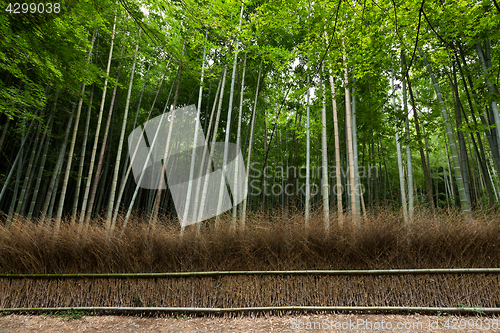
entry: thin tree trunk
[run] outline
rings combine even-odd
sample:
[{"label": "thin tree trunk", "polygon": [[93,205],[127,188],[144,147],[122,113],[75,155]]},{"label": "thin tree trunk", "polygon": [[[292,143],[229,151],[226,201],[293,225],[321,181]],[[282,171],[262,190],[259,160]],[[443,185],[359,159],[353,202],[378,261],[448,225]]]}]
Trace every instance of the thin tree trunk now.
[{"label": "thin tree trunk", "polygon": [[[500,155],[500,119],[498,107],[496,101],[490,101],[490,107],[492,112],[496,130],[497,144],[499,151]],[[481,60],[482,68],[485,74],[488,74],[488,70],[489,68],[488,63],[489,59],[483,54],[482,48],[479,42],[476,45],[476,49],[479,56]],[[492,95],[495,93],[494,84],[493,86],[487,77],[487,86],[489,94]],[[488,47],[488,41],[486,41],[486,47]]]},{"label": "thin tree trunk", "polygon": [[[403,83],[402,81],[403,89],[403,98],[405,118],[405,126],[407,143],[406,147],[407,159],[408,187],[408,201],[409,219],[411,222],[413,218],[414,208],[414,197],[413,176],[413,172],[411,152],[410,139],[409,117],[409,113],[407,99],[407,92],[406,81],[403,77]],[[406,71],[406,61],[405,56],[403,50],[401,53],[401,60],[402,70],[404,74]]]},{"label": "thin tree trunk", "polygon": [[[102,204],[103,198],[105,193],[109,193],[109,186],[112,185],[107,183],[107,180],[109,172],[110,163],[111,149],[106,149],[106,155],[103,170],[102,172],[103,176],[101,177],[99,189],[97,192],[98,193],[97,200],[94,210],[97,216],[101,215],[103,208],[102,210],[103,205]],[[110,137],[115,129],[116,109],[112,116],[111,125],[111,132]]]},{"label": "thin tree trunk", "polygon": [[[497,140],[494,140],[494,134],[497,132],[494,130],[490,131],[489,129],[485,128],[484,132],[485,132],[491,150],[493,154],[495,168],[497,173],[500,173],[500,159],[499,146]],[[471,110],[471,114],[477,125],[477,123],[474,111],[473,111],[473,105],[471,97],[469,91],[465,82],[465,78],[462,67],[460,64],[460,61],[458,61],[458,55],[456,55],[457,61],[461,75],[468,101]],[[458,47],[461,59],[465,67],[467,64],[464,53],[462,47],[458,43]],[[467,78],[471,90],[474,91],[474,87],[472,77],[468,73]],[[484,118],[481,114],[480,117],[481,121],[484,125],[489,126],[488,122],[486,122]]]},{"label": "thin tree trunk", "polygon": [[495,193],[496,201],[497,203],[500,202],[496,185],[492,174],[489,166],[487,162],[487,168],[490,179],[492,180],[494,193]]},{"label": "thin tree trunk", "polygon": [[90,187],[92,182],[93,170],[95,161],[95,157],[97,152],[97,147],[99,138],[100,128],[102,120],[107,89],[108,79],[110,71],[113,49],[115,33],[116,26],[117,10],[115,9],[114,19],[111,38],[111,42],[109,55],[107,64],[106,73],[103,90],[98,119],[96,130],[91,158],[89,167],[89,171],[87,179],[80,217],[79,232],[82,229],[84,220],[86,216],[86,212],[88,197],[90,191]]},{"label": "thin tree trunk", "polygon": [[92,85],[92,88],[89,101],[85,126],[83,141],[80,158],[80,160],[77,178],[76,185],[74,203],[73,201],[72,220],[72,224],[76,217],[78,207],[80,191],[82,180],[83,171],[85,159],[87,141],[90,122],[91,116],[92,105],[95,85]]},{"label": "thin tree trunk", "polygon": [[356,80],[353,73],[352,86],[352,92],[351,96],[352,102],[351,101],[352,127],[352,134],[354,162],[354,167],[355,191],[356,195],[355,198],[356,200],[357,218],[359,218],[361,207],[360,198],[361,194],[361,190],[359,178],[358,152],[357,137],[357,133],[356,110],[356,90],[355,86]]},{"label": "thin tree trunk", "polygon": [[[22,158],[21,153],[25,144],[27,141],[27,136],[24,136],[21,140],[21,144],[15,159],[10,170],[8,175],[3,185],[2,190],[0,193],[0,203],[7,190],[10,180],[12,177],[16,168],[16,166],[18,162],[18,160]],[[33,125],[34,120],[33,119],[28,129],[27,133],[29,133],[32,125]]]},{"label": "thin tree trunk", "polygon": [[41,182],[45,164],[47,153],[51,138],[51,134],[53,122],[53,116],[55,112],[57,103],[58,96],[58,92],[56,92],[55,102],[54,103],[54,107],[48,121],[48,128],[44,134],[45,140],[45,144],[39,169],[35,186],[33,195],[31,199],[31,202],[28,213],[28,219],[31,219],[37,199]]},{"label": "thin tree trunk", "polygon": [[[399,140],[399,131],[397,125],[398,121],[395,115],[395,125],[394,123],[395,131],[396,144],[397,152],[398,168],[400,188],[401,201],[404,219],[406,226],[409,222],[408,217],[408,208],[406,198],[406,190],[404,172],[404,168],[402,160],[401,144]],[[391,85],[393,90],[392,95],[392,104],[395,114],[396,112],[396,104],[395,97],[396,91],[394,83],[394,72],[392,69],[391,81]]]},{"label": "thin tree trunk", "polygon": [[[130,103],[131,96],[136,63],[139,44],[137,42],[134,54],[134,58],[130,76],[129,85],[127,93],[126,103],[124,113],[117,152],[117,156],[114,164],[114,168],[109,200],[108,205],[106,217],[106,228],[109,229],[111,224],[115,193],[116,189],[119,170],[120,165],[126,126],[128,118],[128,114]],[[141,99],[142,97],[142,91],[141,93]]]},{"label": "thin tree trunk", "polygon": [[470,207],[467,200],[464,186],[464,182],[461,173],[460,162],[458,156],[458,151],[457,151],[455,135],[453,131],[453,128],[448,115],[448,111],[446,109],[436,78],[426,57],[424,55],[424,61],[432,81],[437,97],[439,103],[441,108],[441,111],[446,130],[446,133],[448,137],[450,151],[453,159],[455,179],[457,184],[462,211],[467,214],[469,218],[472,217]]},{"label": "thin tree trunk", "polygon": [[[173,124],[173,120],[175,115],[175,111],[177,104],[182,73],[184,63],[180,62],[177,78],[176,87],[173,103],[171,107],[171,112],[172,120],[170,123],[169,130],[167,138],[167,143],[165,149],[161,175],[164,176],[167,160],[167,156],[171,139],[172,128]],[[162,200],[162,192],[160,188],[160,184],[158,184],[158,189],[156,192],[156,196],[154,195],[155,191],[149,191],[149,201],[147,205],[148,211],[150,215],[150,224],[154,225],[157,222],[159,209],[161,204],[165,200]],[[168,197],[170,205],[173,205],[171,195]],[[186,43],[184,43],[182,51],[184,55]],[[129,211],[132,207],[132,204],[129,208]],[[122,233],[123,235],[124,230],[123,228]]]},{"label": "thin tree trunk", "polygon": [[447,142],[446,137],[445,135],[444,139],[446,152],[448,171],[449,177],[449,181],[452,198],[452,207],[455,207],[455,199],[454,186],[452,176],[450,160],[450,156]]},{"label": "thin tree trunk", "polygon": [[351,212],[353,219],[359,227],[359,221],[357,217],[356,197],[355,180],[354,158],[353,145],[353,136],[351,106],[351,99],[349,87],[349,79],[348,66],[345,55],[343,55],[344,65],[345,89],[346,117],[347,137],[349,169],[350,192],[351,194]]},{"label": "thin tree trunk", "polygon": [[[196,216],[196,212],[194,209],[192,212],[192,220],[189,216],[190,212],[189,209],[190,205],[192,188],[194,173],[197,147],[199,126],[201,125],[201,108],[203,92],[203,85],[204,81],[205,67],[206,50],[205,47],[203,51],[202,64],[202,68],[198,98],[197,109],[197,114],[195,123],[195,127],[192,152],[191,156],[190,171],[187,194],[186,195],[186,201],[185,208],[183,214],[183,219],[189,223],[195,221]],[[181,237],[183,236],[183,232],[186,224],[181,221]],[[205,42],[207,39],[207,31],[205,34]],[[197,182],[199,184],[199,177]]]},{"label": "thin tree trunk", "polygon": [[[37,130],[29,160],[25,178],[19,199],[16,209],[15,214],[17,215],[22,214],[23,209],[25,202],[26,193],[29,185],[31,184],[33,164],[34,159],[36,154],[39,149],[38,145],[39,137],[40,132]],[[40,143],[43,144],[43,142]]]},{"label": "thin tree trunk", "polygon": [[[114,86],[110,103],[108,115],[103,136],[103,140],[101,146],[97,168],[92,186],[91,193],[86,212],[86,216],[85,223],[88,228],[93,211],[94,202],[97,192],[98,185],[101,178],[103,163],[108,141],[109,131],[111,120],[114,117],[113,112],[115,108],[115,104],[118,85],[119,80],[121,72],[120,64],[116,76],[115,86]],[[137,43],[136,48],[134,55],[134,63],[133,61],[132,71],[135,69],[136,57],[138,47]],[[123,53],[123,45],[120,52],[120,58]],[[131,74],[131,80],[133,80],[133,74]]]},{"label": "thin tree trunk", "polygon": [[[51,222],[52,218],[52,215],[55,202],[57,196],[57,192],[59,184],[60,179],[60,175],[62,171],[63,163],[61,163],[58,168],[56,174],[56,178],[55,183],[54,190],[51,197],[46,219]],[[57,233],[58,229],[56,229]]]},{"label": "thin tree trunk", "polygon": [[[134,123],[132,128],[135,128],[137,121],[138,116],[140,109],[141,104],[143,97],[143,95],[147,81],[148,81],[148,77],[151,65],[151,63],[148,63],[148,67],[147,70],[141,91],[137,107],[136,114],[134,119]],[[161,86],[163,82],[164,75],[162,75],[160,85]],[[157,95],[156,94],[154,101],[153,100],[153,105],[155,104]]]},{"label": "thin tree trunk", "polygon": [[[478,140],[478,143],[476,141],[472,133],[470,133],[471,139],[472,139],[478,161],[484,181],[486,189],[488,194],[489,204],[492,208],[495,204],[495,199],[493,193],[492,185],[486,167],[486,159],[482,142],[479,132],[475,132]],[[462,106],[462,110],[465,120],[467,121],[463,107]],[[479,143],[479,148],[478,144]]]},{"label": "thin tree trunk", "polygon": [[[56,183],[58,179],[60,170],[61,170],[67,145],[67,142],[73,119],[74,115],[74,106],[73,108],[70,117],[68,121],[63,140],[60,150],[58,158],[49,185],[44,204],[42,208],[41,216],[41,222],[42,224],[48,211],[52,194],[57,188]],[[56,229],[58,226],[56,223]]]},{"label": "thin tree trunk", "polygon": [[410,95],[410,99],[414,115],[415,122],[415,126],[417,137],[419,149],[424,176],[426,187],[427,196],[431,210],[434,214],[435,210],[435,206],[433,198],[430,171],[427,164],[423,147],[422,139],[421,141],[422,136],[420,132],[420,128],[419,124],[418,113],[413,93],[411,86],[411,82],[409,79],[409,75],[408,73],[404,81],[408,83],[408,90]]},{"label": "thin tree trunk", "polygon": [[[255,121],[256,117],[256,110],[259,91],[261,78],[262,69],[262,65],[263,61],[261,60],[259,68],[259,72],[258,77],[256,91],[252,113],[250,134],[248,152],[246,174],[246,178],[244,194],[248,191],[249,174],[251,162],[251,155],[253,139]],[[245,227],[245,223],[247,203],[247,196],[245,196],[242,207],[241,224],[241,229],[243,233]]]},{"label": "thin tree trunk", "polygon": [[323,214],[324,222],[325,234],[328,235],[329,229],[329,194],[328,187],[329,189],[328,176],[328,168],[327,145],[327,140],[326,125],[327,127],[326,118],[326,88],[324,82],[322,84],[323,89],[322,110],[321,117],[322,125],[321,132],[322,154],[322,184]]},{"label": "thin tree trunk", "polygon": [[309,227],[310,207],[310,105],[310,96],[309,77],[308,79],[306,113],[307,117],[306,124],[306,181],[305,204],[305,221],[306,233]]},{"label": "thin tree trunk", "polygon": [[[246,63],[247,57],[247,53],[244,54],[244,59],[242,76],[240,97],[240,101],[238,118],[238,122],[236,143],[236,147],[237,151],[236,152],[235,167],[234,188],[236,189],[238,185],[239,173],[239,166],[238,164],[240,151],[241,137],[241,128],[243,107],[244,93],[245,85]],[[236,228],[237,220],[236,221],[237,213],[237,204],[233,204],[232,219],[233,228]],[[243,192],[243,196],[247,196],[246,192]],[[283,165],[283,163],[280,164]]]},{"label": "thin tree trunk", "polygon": [[[17,214],[22,214],[26,211],[26,207],[28,203],[28,198],[32,188],[32,184],[35,177],[37,161],[41,160],[40,159],[40,155],[42,154],[42,149],[40,148],[44,147],[45,141],[45,133],[44,133],[36,150],[37,151],[33,150],[31,159],[33,156],[33,163],[34,163],[31,167],[31,171],[28,176],[27,174],[28,179],[26,187],[26,196],[22,203],[21,205],[20,203],[19,213]],[[28,220],[26,220],[27,224]]]},{"label": "thin tree trunk", "polygon": [[[266,201],[267,187],[266,168],[267,164],[267,157],[264,161],[262,175],[262,182],[261,180],[262,188],[262,202],[261,209],[264,213],[265,214],[266,213],[265,208]],[[268,152],[268,144],[267,146],[268,139],[267,134],[268,130],[267,125],[267,115],[265,107],[263,110],[264,126],[264,152]]]},{"label": "thin tree trunk", "polygon": [[[134,204],[138,194],[139,190],[139,184],[141,184],[143,178],[147,167],[147,163],[150,159],[155,146],[158,135],[159,130],[162,126],[163,121],[166,117],[164,112],[161,116],[159,123],[152,142],[151,142],[149,151],[147,156],[144,162],[143,168],[139,178],[136,182],[135,190],[133,193],[125,219],[122,228],[121,236],[123,236],[127,226],[132,210]],[[110,232],[112,233],[116,219],[118,207],[120,201],[118,199],[117,204],[117,208],[114,215]],[[173,119],[173,113],[172,115],[172,121]]]},{"label": "thin tree trunk", "polygon": [[[14,189],[14,193],[11,199],[11,204],[8,213],[7,222],[6,220],[5,224],[7,228],[11,223],[17,201],[18,203],[18,197],[17,199],[20,184],[21,180],[21,173],[22,175],[24,160],[23,162],[24,154],[24,148],[19,149],[19,158],[17,162],[17,169],[16,180]],[[26,132],[26,128],[25,117],[22,117],[21,122],[22,122],[21,126],[22,130],[21,134],[23,139],[26,140],[28,133]],[[26,87],[24,94],[26,98],[27,93]],[[26,112],[26,107],[24,106],[22,111]],[[23,185],[26,185],[26,179],[25,181]],[[26,76],[26,70],[25,73]],[[29,143],[28,146],[29,148]]]},{"label": "thin tree trunk", "polygon": [[[397,120],[395,117],[395,133],[397,153],[398,165],[399,180],[400,184],[400,190],[402,206],[403,214],[405,223],[408,224],[408,209],[406,199],[405,182],[403,166],[402,160],[401,145],[399,141],[399,133],[397,125]],[[396,91],[393,91],[393,95],[392,100],[393,106],[395,109],[395,99],[394,95]],[[393,79],[391,78],[393,89],[394,90],[394,84]]]},{"label": "thin tree trunk", "polygon": [[[125,187],[128,181],[128,179],[132,166],[132,164],[135,158],[139,145],[137,144],[132,155],[130,155],[130,160],[126,158],[126,162],[123,169],[120,188],[116,200],[116,208],[114,204],[115,195],[111,192],[109,205],[113,209],[114,207],[114,212],[112,215],[111,227],[110,232],[112,232],[115,226],[115,224],[120,207],[121,200],[124,193]],[[150,110],[147,117],[148,121],[154,108],[157,98],[162,86],[164,79],[165,74],[163,74],[159,86],[154,99]],[[137,118],[140,106],[139,104],[134,122],[133,128],[135,128],[137,122]],[[165,108],[167,107],[168,101],[166,102]],[[141,135],[144,135],[144,128],[143,130]],[[167,64],[167,68],[170,62],[170,60]]]},{"label": "thin tree trunk", "polygon": [[[63,211],[68,182],[71,169],[73,155],[78,129],[83,101],[83,99],[85,92],[86,85],[84,82],[80,93],[80,97],[75,118],[75,124],[69,151],[68,156],[68,160],[63,181],[63,184],[61,192],[60,200],[58,205],[58,209],[56,217],[56,228],[58,229],[59,227]],[[90,60],[97,32],[93,31],[91,45],[87,59],[87,65],[90,61]]]},{"label": "thin tree trunk", "polygon": [[340,143],[338,123],[337,106],[335,92],[334,80],[330,70],[329,80],[330,80],[331,93],[333,110],[335,148],[336,175],[336,186],[337,206],[338,218],[339,226],[342,227],[343,223],[343,216],[342,193],[341,169],[340,158]]},{"label": "thin tree trunk", "polygon": [[[488,193],[490,205],[493,206],[495,201],[490,177],[488,175],[486,158],[484,153],[484,149],[481,137],[479,132],[476,132],[476,136],[478,141],[480,154],[476,151],[478,158],[479,162]],[[478,122],[474,113],[474,109],[472,101],[462,68],[457,54],[455,54],[456,63],[457,63],[469,106],[470,111],[474,122],[477,127]],[[468,121],[462,104],[461,107],[466,123]],[[475,147],[477,151],[478,149],[473,135],[471,132],[471,136]],[[485,130],[487,137],[490,130]],[[491,151],[497,153],[497,150],[493,150]],[[495,157],[498,154],[494,154]],[[500,163],[495,163],[498,165]],[[469,81],[472,82],[472,80]]]},{"label": "thin tree trunk", "polygon": [[[11,224],[14,210],[17,199],[18,189],[19,191],[20,176],[22,172],[23,161],[23,153],[22,148],[19,152],[19,154],[20,158],[17,160],[17,164],[13,164],[13,168],[17,166],[16,183],[15,181],[14,187],[14,191],[13,195],[11,199],[11,205],[10,205],[7,219],[5,223],[5,227],[8,229]],[[26,133],[23,133],[23,138],[27,137]]]},{"label": "thin tree trunk", "polygon": [[[208,149],[208,144],[205,144],[203,148],[203,152],[201,160],[200,165],[199,171],[197,179],[198,179],[196,188],[195,197],[195,202],[194,207],[195,217],[198,217],[198,211],[200,203],[200,198],[201,182],[204,171],[212,171],[204,169],[206,156]],[[224,73],[224,69],[219,80],[218,87],[214,98],[214,102],[210,116],[207,124],[208,128],[205,133],[207,142],[210,140],[210,133],[212,125],[213,116],[215,112],[216,108],[218,104],[217,101],[219,94],[221,90],[221,85],[223,80],[222,76]],[[197,228],[197,234],[199,235],[201,228],[201,223],[198,223]],[[210,165],[207,165],[207,168],[210,168]]]},{"label": "thin tree trunk", "polygon": [[[180,62],[179,68],[174,99],[171,111],[171,120],[169,125],[169,129],[164,154],[163,162],[162,166],[161,175],[164,175],[166,167],[168,154],[170,147],[171,138],[175,114],[175,110],[177,103],[178,96],[183,66]],[[154,201],[154,205],[151,216],[151,222],[153,225],[156,223],[161,200],[162,189],[159,184]],[[183,225],[183,221],[179,221],[181,224],[181,228]],[[130,211],[132,207],[130,204],[129,211]],[[163,180],[160,176],[160,182]],[[153,147],[151,145],[151,150]],[[129,213],[126,214],[129,216]]]},{"label": "thin tree trunk", "polygon": [[[113,90],[108,113],[106,124],[104,130],[103,138],[99,155],[99,159],[97,164],[97,168],[92,186],[90,193],[90,197],[87,205],[85,223],[88,227],[93,211],[94,202],[97,192],[98,185],[101,178],[104,158],[107,146],[108,137],[111,120],[113,116],[113,112],[115,107],[116,95],[118,87],[119,78],[121,73],[120,67],[117,72],[115,84]],[[121,51],[120,57],[122,53]],[[123,52],[123,45],[122,50]]]},{"label": "thin tree trunk", "polygon": [[458,93],[458,89],[456,77],[456,73],[454,63],[453,66],[454,82],[450,76],[450,80],[452,87],[452,94],[455,98],[455,108],[457,128],[458,138],[459,143],[460,155],[461,168],[464,185],[465,193],[467,201],[468,206],[471,207],[471,200],[469,183],[469,179],[467,167],[467,163],[468,159],[464,135],[461,129],[460,129],[462,124],[460,108],[460,101]]},{"label": "thin tree trunk", "polygon": [[[211,171],[212,160],[215,148],[216,138],[220,118],[220,114],[223,100],[225,83],[227,70],[227,66],[225,66],[223,71],[222,76],[221,90],[218,104],[217,111],[214,128],[212,142],[209,156],[207,166],[208,170],[206,171]],[[205,203],[207,195],[208,189],[208,185],[210,176],[210,172],[207,172],[204,181],[200,202],[200,205],[198,213],[198,220],[200,220],[203,215],[205,207]],[[221,176],[221,182],[225,181],[224,180],[224,172]],[[218,213],[219,208],[216,212]],[[217,223],[216,226],[217,229]]]},{"label": "thin tree trunk", "polygon": [[7,120],[4,126],[3,127],[2,134],[0,140],[0,152],[2,149],[3,145],[7,132],[7,131],[9,127],[10,122],[10,118],[7,118]]},{"label": "thin tree trunk", "polygon": [[451,190],[450,185],[448,181],[447,174],[444,162],[444,160],[441,153],[441,149],[439,147],[440,160],[441,158],[443,171],[444,176],[445,186],[445,191],[447,199],[450,200],[451,194]]},{"label": "thin tree trunk", "polygon": [[[139,142],[138,142],[133,153],[130,158],[130,162],[127,170],[123,177],[122,181],[116,202],[116,206],[114,211],[113,218],[111,225],[110,233],[114,233],[113,232],[120,207],[121,200],[124,193],[126,184],[139,147]],[[130,211],[135,201],[139,191],[139,184],[141,183],[144,173],[144,172],[147,167],[147,161],[149,160],[152,150],[151,148],[144,163],[144,165],[139,180],[136,182],[135,189],[131,196],[129,209]],[[162,117],[159,124],[152,143],[151,142],[151,147],[154,147],[160,126],[163,121],[166,111],[168,107],[172,91],[176,81],[177,75],[179,74],[179,70],[177,70],[177,73],[172,83],[169,93],[168,97],[163,110]],[[156,99],[160,90],[159,87],[154,101],[147,118],[149,120],[151,114],[153,110]],[[122,235],[124,231],[130,215],[131,214],[127,214],[125,219],[124,224],[122,228]],[[145,130],[143,127],[141,134],[141,137],[144,136]],[[130,190],[129,194],[132,192]]]},{"label": "thin tree trunk", "polygon": [[[233,99],[234,87],[236,70],[237,64],[237,60],[239,49],[239,40],[240,39],[236,38],[236,47],[232,72],[232,76],[230,90],[228,112],[226,125],[225,138],[225,143],[223,160],[222,169],[222,178],[220,184],[218,200],[217,211],[217,215],[216,220],[218,220],[221,213],[223,198],[224,191],[226,188],[226,184],[224,180],[227,172],[227,162],[229,146],[230,129]],[[243,13],[244,3],[242,2],[241,6],[239,23],[238,32],[241,28],[241,24]]]}]

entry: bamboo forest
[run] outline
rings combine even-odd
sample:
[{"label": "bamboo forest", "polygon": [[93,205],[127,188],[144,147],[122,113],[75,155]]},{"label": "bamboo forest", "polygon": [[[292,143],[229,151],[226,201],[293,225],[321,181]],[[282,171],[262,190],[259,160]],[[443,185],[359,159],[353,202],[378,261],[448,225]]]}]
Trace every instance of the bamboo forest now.
[{"label": "bamboo forest", "polygon": [[[500,2],[496,0],[213,0],[67,0],[59,2],[2,3],[0,23],[0,277],[11,284],[0,287],[0,309],[45,307],[179,307],[224,308],[263,307],[261,312],[276,313],[275,306],[333,307],[337,306],[454,307],[466,311],[469,306],[500,311],[499,275],[500,259]],[[338,275],[245,275],[178,279],[175,274],[191,272],[325,270],[484,269],[489,272],[404,275],[362,276]],[[131,281],[119,278],[59,281],[66,274],[123,274],[127,273],[172,273],[170,277]],[[13,274],[61,274],[53,280],[16,279]]]}]

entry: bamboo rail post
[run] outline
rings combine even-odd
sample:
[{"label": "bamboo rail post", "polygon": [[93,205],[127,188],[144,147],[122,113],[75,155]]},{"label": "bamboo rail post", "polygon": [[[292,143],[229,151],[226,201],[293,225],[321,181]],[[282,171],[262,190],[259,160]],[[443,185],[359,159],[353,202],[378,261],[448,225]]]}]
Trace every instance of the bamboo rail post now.
[{"label": "bamboo rail post", "polygon": [[208,276],[235,275],[395,275],[412,274],[416,275],[421,274],[500,274],[500,268],[441,268],[437,269],[399,269],[377,270],[301,270],[279,271],[210,271],[188,272],[145,273],[90,273],[68,274],[0,274],[0,278],[33,278],[37,279],[46,278],[52,279],[65,278],[154,278]]}]

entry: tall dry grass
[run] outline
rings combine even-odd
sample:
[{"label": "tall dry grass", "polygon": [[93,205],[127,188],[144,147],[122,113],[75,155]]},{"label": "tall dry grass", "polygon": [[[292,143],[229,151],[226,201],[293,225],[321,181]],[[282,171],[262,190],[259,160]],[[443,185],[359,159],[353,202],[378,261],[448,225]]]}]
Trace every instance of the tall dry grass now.
[{"label": "tall dry grass", "polygon": [[[231,217],[224,217],[218,230],[210,223],[204,225],[200,236],[196,236],[196,226],[187,228],[181,241],[178,228],[174,221],[165,221],[155,226],[148,226],[144,217],[136,216],[122,238],[117,234],[107,237],[102,220],[97,220],[80,236],[67,220],[56,235],[50,224],[43,225],[19,219],[8,229],[0,227],[0,273],[88,273],[235,270],[353,269],[500,267],[500,214],[478,214],[474,221],[467,223],[458,215],[446,211],[434,216],[417,215],[410,230],[405,227],[399,214],[391,211],[382,211],[365,218],[359,228],[347,219],[341,229],[332,217],[329,235],[325,234],[321,214],[312,216],[310,226],[306,233],[301,213],[285,219],[281,213],[270,217],[260,213],[249,216],[245,233],[231,231]],[[265,276],[254,275],[140,279],[118,278],[83,279],[0,279],[0,307],[117,306],[240,307],[298,305],[322,306],[473,306],[500,307],[500,277],[494,274],[442,275],[425,274],[421,275],[343,276],[288,275]]]},{"label": "tall dry grass", "polygon": [[164,221],[154,226],[146,225],[147,217],[135,216],[122,238],[118,232],[108,238],[102,219],[98,219],[86,230],[80,234],[67,220],[56,234],[50,222],[41,226],[34,221],[19,219],[8,229],[0,225],[0,273],[88,273],[232,270],[352,269],[439,268],[466,267],[500,267],[500,213],[478,214],[472,222],[466,224],[459,214],[444,211],[436,215],[416,215],[410,230],[403,223],[400,214],[390,211],[381,211],[362,220],[360,229],[350,220],[344,221],[342,228],[332,217],[329,235],[325,233],[321,214],[311,216],[310,228],[305,231],[302,214],[295,214],[287,219],[281,214],[267,216],[261,213],[254,213],[248,219],[245,232],[231,230],[231,216],[222,217],[220,228],[215,229],[213,223],[206,223],[202,228],[200,237],[196,236],[196,226],[188,226],[181,241],[176,221]]}]

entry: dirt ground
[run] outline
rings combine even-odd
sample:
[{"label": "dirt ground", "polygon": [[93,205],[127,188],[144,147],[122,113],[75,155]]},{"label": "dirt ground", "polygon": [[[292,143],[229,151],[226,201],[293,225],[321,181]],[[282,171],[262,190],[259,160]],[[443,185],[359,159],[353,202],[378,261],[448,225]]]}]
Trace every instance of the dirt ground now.
[{"label": "dirt ground", "polygon": [[175,317],[151,317],[104,315],[100,316],[85,316],[75,319],[69,319],[65,316],[45,315],[4,315],[0,317],[0,333],[13,332],[180,332],[190,333],[221,332],[347,332],[496,332],[500,332],[498,317],[486,316],[474,316],[462,317],[443,314],[439,316],[413,315],[348,314],[312,314],[306,315],[255,317],[248,316],[235,318],[226,318],[190,317],[183,315]]}]

